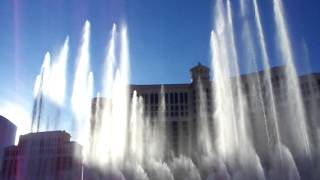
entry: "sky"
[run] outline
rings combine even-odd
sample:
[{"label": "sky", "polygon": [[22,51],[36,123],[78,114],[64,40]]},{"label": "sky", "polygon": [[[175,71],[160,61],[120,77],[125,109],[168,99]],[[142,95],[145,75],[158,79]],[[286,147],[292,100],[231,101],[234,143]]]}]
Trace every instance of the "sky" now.
[{"label": "sky", "polygon": [[[199,62],[206,65],[210,66],[210,34],[214,24],[213,19],[215,0],[202,0],[198,1],[190,0],[53,0],[0,0],[0,114],[4,114],[14,122],[21,125],[27,126],[32,106],[33,88],[36,76],[39,74],[41,65],[46,52],[49,51],[54,57],[61,48],[66,37],[70,37],[70,54],[68,60],[68,94],[70,95],[75,67],[75,59],[81,38],[82,27],[87,19],[91,22],[91,39],[90,44],[91,66],[95,77],[96,91],[100,89],[100,80],[103,70],[102,66],[105,58],[106,49],[113,23],[118,24],[125,23],[128,28],[131,70],[131,84],[186,83],[190,82],[188,70]],[[282,0],[284,5],[291,39],[299,72],[305,72],[307,58],[314,72],[320,72],[320,22],[320,2],[316,0]],[[271,0],[258,0],[259,6],[262,13],[262,19],[269,47],[273,47],[275,42],[274,35],[274,25]],[[235,10],[234,19],[239,20],[239,6],[238,1],[231,0]],[[276,51],[270,50],[271,63],[273,66],[278,65]],[[243,49],[239,45],[240,65],[243,73],[246,72],[246,65],[241,62]],[[236,25],[235,32],[241,34],[241,25]],[[241,41],[241,37],[236,40]]]}]

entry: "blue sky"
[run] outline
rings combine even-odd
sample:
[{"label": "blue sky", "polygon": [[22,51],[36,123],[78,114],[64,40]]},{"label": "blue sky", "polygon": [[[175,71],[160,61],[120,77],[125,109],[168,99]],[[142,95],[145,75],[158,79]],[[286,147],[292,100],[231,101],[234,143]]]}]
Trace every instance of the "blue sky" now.
[{"label": "blue sky", "polygon": [[[96,78],[97,90],[99,90],[99,84],[106,47],[113,23],[127,22],[130,46],[131,68],[131,82],[138,84],[163,83],[184,83],[189,82],[189,68],[199,62],[210,65],[210,54],[209,43],[213,20],[214,0],[82,0],[0,0],[0,111],[4,104],[17,104],[27,111],[31,110],[33,86],[36,76],[39,72],[45,53],[49,51],[54,54],[60,49],[66,36],[70,36],[70,54],[68,62],[69,78],[68,76],[69,91],[71,91],[72,77],[74,70],[74,65],[83,25],[87,18],[91,23],[91,66]],[[298,67],[304,66],[305,56],[302,43],[305,42],[308,48],[311,67],[313,71],[320,71],[320,26],[319,22],[320,16],[320,2],[316,0],[283,0],[285,8],[296,59]],[[259,5],[262,12],[262,18],[269,47],[274,46],[274,27],[271,0],[258,0]],[[272,64],[277,65],[275,52],[271,50]],[[238,1],[232,1],[235,10],[239,9]],[[235,27],[237,32],[241,31],[240,25]],[[235,21],[238,15],[235,11]],[[238,51],[242,51],[240,46]]]}]

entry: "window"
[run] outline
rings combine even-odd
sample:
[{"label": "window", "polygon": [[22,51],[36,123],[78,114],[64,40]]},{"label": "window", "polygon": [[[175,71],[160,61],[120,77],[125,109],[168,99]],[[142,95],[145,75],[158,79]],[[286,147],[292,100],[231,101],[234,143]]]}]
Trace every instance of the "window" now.
[{"label": "window", "polygon": [[179,103],[182,104],[184,103],[184,100],[183,93],[178,94],[180,95],[179,99]]},{"label": "window", "polygon": [[173,104],[174,102],[174,94],[172,93],[170,93],[170,103]]},{"label": "window", "polygon": [[147,104],[149,103],[149,98],[148,94],[145,94],[144,100],[146,105]]},{"label": "window", "polygon": [[4,162],[3,160],[3,164],[2,168],[3,166],[2,176],[3,178],[6,174],[6,173],[8,165],[8,161],[6,159]]},{"label": "window", "polygon": [[153,104],[154,104],[154,96],[153,92],[150,96],[150,103]]},{"label": "window", "polygon": [[154,100],[155,104],[158,104],[158,98],[159,100],[158,95],[159,94],[154,94],[155,102]]},{"label": "window", "polygon": [[188,102],[188,94],[186,93],[184,93],[184,101],[186,105]]},{"label": "window", "polygon": [[178,104],[178,93],[173,94],[175,95],[175,104]]}]

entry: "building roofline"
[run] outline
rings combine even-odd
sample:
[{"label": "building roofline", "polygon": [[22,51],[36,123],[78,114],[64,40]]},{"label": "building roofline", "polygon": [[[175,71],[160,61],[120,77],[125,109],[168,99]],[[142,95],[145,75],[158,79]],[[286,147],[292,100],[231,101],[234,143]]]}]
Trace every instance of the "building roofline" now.
[{"label": "building roofline", "polygon": [[137,87],[142,87],[144,86],[149,87],[153,86],[156,87],[161,86],[159,87],[164,86],[188,86],[192,84],[190,83],[175,83],[173,84],[131,84],[128,86],[132,87],[139,86]]},{"label": "building roofline", "polygon": [[199,62],[198,63],[197,65],[192,67],[190,70],[191,71],[195,69],[200,67],[210,70],[210,68],[204,65]]},{"label": "building roofline", "polygon": [[71,135],[67,132],[63,130],[56,130],[52,131],[48,131],[34,132],[28,133],[20,136],[24,136],[25,137],[26,136],[37,135],[41,136],[39,135],[47,134],[58,133],[65,134],[71,137]]},{"label": "building roofline", "polygon": [[17,126],[7,118],[5,116],[1,115],[0,114],[0,119],[4,121],[8,124],[15,127],[16,130],[17,128]]}]

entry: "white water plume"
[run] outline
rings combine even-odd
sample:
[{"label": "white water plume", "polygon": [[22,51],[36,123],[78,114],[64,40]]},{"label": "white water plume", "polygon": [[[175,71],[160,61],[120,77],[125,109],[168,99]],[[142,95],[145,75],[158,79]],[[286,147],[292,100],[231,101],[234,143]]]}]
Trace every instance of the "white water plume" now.
[{"label": "white water plume", "polygon": [[43,121],[44,120],[43,116],[44,102],[44,98],[48,96],[48,89],[50,74],[50,65],[51,57],[49,52],[47,52],[44,58],[40,73],[37,77],[36,80],[34,87],[34,100],[33,104],[32,115],[31,132],[34,132],[34,128],[36,128],[36,132],[39,132],[42,127],[44,126]]},{"label": "white water plume", "polygon": [[43,84],[44,83],[48,83],[48,82],[50,75],[50,69],[51,57],[49,52],[48,51],[45,55],[41,69],[39,75],[37,75],[36,80],[34,86],[34,97],[36,97],[39,93],[43,93],[44,91],[43,92],[42,88],[45,88]]},{"label": "white water plume", "polygon": [[200,146],[200,151],[205,155],[209,155],[213,153],[212,140],[210,132],[210,127],[209,123],[208,110],[206,95],[204,90],[203,85],[200,79],[198,79],[198,83],[197,88],[199,99],[199,106],[197,110],[198,114],[198,121],[199,123],[198,128],[199,136],[197,140],[197,145]]},{"label": "white water plume", "polygon": [[149,179],[154,180],[164,180],[162,179],[169,180],[174,180],[174,178],[171,171],[166,163],[152,160],[150,161],[148,161],[145,168],[146,168],[146,172],[148,173]]},{"label": "white water plume", "polygon": [[[286,22],[283,9],[282,0],[273,0],[274,18],[276,23],[276,27],[277,39],[279,43],[279,47],[280,53],[282,59],[285,63],[287,67],[285,68],[286,74],[285,78],[286,82],[286,89],[288,104],[288,110],[287,114],[290,114],[289,117],[285,116],[285,119],[290,119],[290,122],[286,122],[284,127],[282,128],[287,130],[287,125],[290,125],[289,132],[287,132],[289,137],[283,137],[284,143],[291,148],[294,156],[302,157],[306,157],[310,158],[310,150],[309,137],[306,125],[306,119],[304,107],[302,99],[301,94],[300,86],[296,70],[294,63],[294,58],[293,53]],[[294,141],[290,140],[293,136]]]},{"label": "white water plume", "polygon": [[166,143],[167,139],[166,135],[167,131],[166,130],[166,121],[167,121],[165,113],[166,113],[167,109],[166,110],[165,93],[165,89],[163,85],[161,85],[160,94],[160,103],[157,121],[156,123],[157,129],[157,141],[158,147],[156,152],[154,153],[155,155],[154,157],[159,160],[163,160],[167,145]]},{"label": "white water plume", "polygon": [[[127,148],[136,152],[134,154],[142,159],[142,154],[140,153],[141,147],[138,147],[142,144],[132,144],[131,149],[128,146],[128,135],[130,125],[134,126],[139,126],[135,129],[133,138],[137,138],[142,137],[138,134],[140,126],[137,122],[135,119],[141,120],[140,116],[141,112],[136,108],[141,106],[138,99],[134,99],[135,105],[130,107],[129,102],[129,57],[127,30],[125,26],[120,26],[119,39],[116,38],[118,33],[115,25],[114,24],[112,31],[104,66],[105,72],[102,78],[103,86],[102,94],[106,97],[100,98],[99,104],[96,108],[95,112],[97,115],[92,120],[93,124],[96,124],[91,133],[91,139],[93,139],[92,147],[90,147],[92,154],[96,154],[96,156],[92,157],[91,161],[102,167],[108,164],[115,166],[121,165],[127,152]],[[128,114],[131,107],[135,114],[131,116],[132,120],[129,125],[130,115]],[[114,47],[119,47],[119,51]]]},{"label": "white water plume", "polygon": [[[220,57],[221,59],[220,45],[216,35],[213,30],[211,37],[212,61],[212,66],[214,70],[214,78],[215,96],[216,96],[215,100],[215,104],[216,108],[215,115],[216,121],[215,126],[217,130],[217,138],[216,147],[220,155],[225,159],[232,154],[235,147],[233,146],[238,146],[238,139],[236,126],[234,122],[235,117],[233,104],[229,103],[221,106],[220,102],[232,102],[234,101],[232,93],[230,76],[228,72],[227,64],[219,62]],[[218,86],[218,84],[221,84],[224,83],[224,85]],[[222,120],[222,115],[224,117]]]},{"label": "white water plume", "polygon": [[[216,146],[217,146],[219,154],[226,159],[230,160],[232,162],[235,155],[241,148],[240,143],[242,147],[246,144],[246,146],[250,146],[250,142],[248,134],[248,118],[245,99],[243,97],[242,86],[238,75],[239,75],[238,59],[235,44],[232,16],[231,2],[227,1],[226,8],[224,4],[221,0],[216,3],[216,22],[215,27],[217,34],[213,31],[211,39],[212,59],[212,67],[214,74],[215,101],[216,113],[215,111],[217,138],[218,138]],[[232,75],[236,75],[237,77],[231,78]]]},{"label": "white water plume", "polygon": [[111,153],[111,158],[114,163],[123,161],[127,140],[127,128],[129,101],[129,91],[128,87],[129,75],[129,56],[127,35],[127,31],[126,27],[122,27],[120,31],[120,63],[119,70],[117,70],[114,82],[114,87],[112,97],[112,118],[113,124],[112,122],[113,127],[112,132],[113,132],[112,137],[117,137],[117,139],[113,138],[112,142]]},{"label": "white water plume", "polygon": [[145,130],[146,142],[145,146],[147,153],[148,159],[154,161],[162,161],[164,157],[167,146],[166,141],[166,118],[165,114],[166,110],[165,97],[165,91],[163,86],[161,85],[159,96],[158,112],[156,116],[154,117],[149,117],[145,118],[144,122],[145,124]]},{"label": "white water plume", "polygon": [[174,158],[170,164],[169,166],[173,174],[175,180],[201,180],[201,177],[197,168],[193,162],[190,158],[183,156],[179,156],[181,157]]},{"label": "white water plume", "polygon": [[[268,132],[269,130],[266,131],[267,138],[269,142],[274,141],[274,142],[278,142],[280,141],[280,137],[278,125],[278,118],[274,97],[274,92],[271,80],[271,74],[270,69],[271,69],[269,61],[269,56],[267,52],[267,48],[261,20],[259,8],[257,2],[257,0],[253,0],[254,9],[255,17],[255,23],[258,30],[258,35],[259,45],[261,53],[263,65],[265,70],[264,83],[266,87],[266,98],[268,101],[266,104],[270,107],[268,115],[270,120],[269,123],[272,123],[274,128],[272,131],[273,136],[271,137],[275,137],[275,139],[271,139],[270,133]],[[267,122],[265,122],[265,126],[268,127]]]},{"label": "white water plume", "polygon": [[66,78],[67,72],[66,74],[67,68],[67,63],[69,48],[69,37],[67,37],[61,50],[59,53],[58,57],[57,57],[52,65],[51,69],[50,78],[49,95],[51,100],[55,102],[58,106],[62,106],[64,102],[65,98],[66,84]]},{"label": "white water plume", "polygon": [[103,77],[104,82],[103,83],[103,91],[102,95],[105,97],[109,97],[110,98],[112,91],[113,82],[114,78],[114,74],[116,59],[116,41],[117,29],[115,24],[113,24],[111,35],[106,56],[105,65],[104,69],[105,69]]},{"label": "white water plume", "polygon": [[145,155],[143,149],[144,151],[144,132],[140,129],[145,129],[144,125],[144,121],[143,117],[144,113],[143,108],[143,101],[141,97],[138,97],[136,91],[134,91],[133,94],[131,106],[131,110],[130,129],[130,138],[131,136],[130,143],[131,147],[130,148],[130,152],[135,160],[140,163],[142,163]]},{"label": "white water plume", "polygon": [[74,116],[75,124],[76,128],[75,129],[76,138],[79,143],[83,145],[84,150],[83,150],[86,160],[88,146],[89,134],[89,127],[91,103],[93,83],[93,77],[91,73],[89,73],[90,65],[89,43],[90,39],[90,23],[86,20],[83,30],[83,34],[81,44],[78,55],[77,60],[76,70],[74,78],[73,91],[71,97],[71,108]]},{"label": "white water plume", "polygon": [[38,85],[42,87],[38,87],[41,89],[41,94],[42,92],[44,96],[48,97],[49,95],[49,87],[51,68],[51,56],[49,52],[48,51],[45,55],[43,63],[41,69],[40,76],[42,76],[41,79],[40,85]]}]

